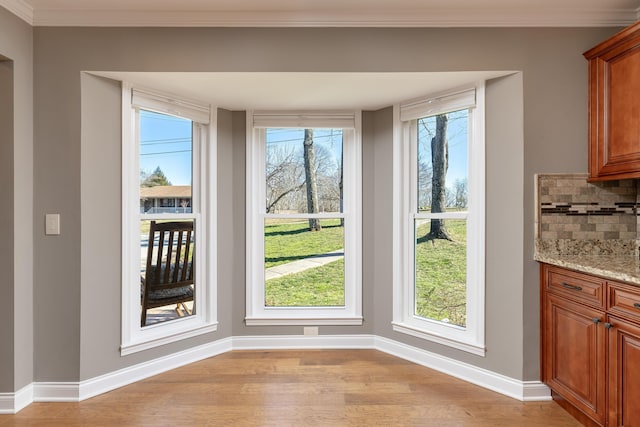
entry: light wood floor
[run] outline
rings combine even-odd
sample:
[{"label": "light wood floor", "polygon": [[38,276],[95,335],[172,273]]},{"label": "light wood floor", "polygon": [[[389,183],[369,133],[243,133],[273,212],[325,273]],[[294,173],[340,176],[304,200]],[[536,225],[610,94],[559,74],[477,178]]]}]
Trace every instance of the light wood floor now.
[{"label": "light wood floor", "polygon": [[192,364],[78,403],[34,403],[16,415],[0,415],[0,426],[290,426],[496,426],[523,427],[536,426],[555,427],[580,425],[554,402],[535,402],[523,403],[437,372],[374,350],[314,350],[310,351],[235,351]]}]

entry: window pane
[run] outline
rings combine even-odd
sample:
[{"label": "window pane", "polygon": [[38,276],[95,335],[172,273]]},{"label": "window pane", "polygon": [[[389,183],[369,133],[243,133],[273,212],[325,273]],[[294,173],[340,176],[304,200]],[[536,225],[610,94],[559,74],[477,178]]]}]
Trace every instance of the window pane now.
[{"label": "window pane", "polygon": [[468,160],[468,109],[424,118],[417,120],[418,148],[417,156],[418,184],[418,212],[443,212],[449,210],[465,210],[467,206]]},{"label": "window pane", "polygon": [[140,288],[141,308],[146,313],[146,317],[141,324],[145,326],[194,314],[195,280],[194,259],[195,245],[194,220],[178,221],[154,221],[142,220],[140,224],[140,242],[141,254],[140,277]]},{"label": "window pane", "polygon": [[266,213],[303,213],[342,212],[342,129],[278,129],[272,128],[266,130]]},{"label": "window pane", "polygon": [[[415,315],[421,317],[464,327],[466,323],[466,250],[466,220],[418,219],[415,223]],[[450,238],[433,238],[434,235],[445,235]]]},{"label": "window pane", "polygon": [[140,212],[148,214],[161,213],[192,213],[192,124],[190,120],[144,110],[140,110],[139,118],[140,186]]},{"label": "window pane", "polygon": [[265,307],[321,307],[344,306],[344,225],[340,219],[300,220],[265,219]]}]

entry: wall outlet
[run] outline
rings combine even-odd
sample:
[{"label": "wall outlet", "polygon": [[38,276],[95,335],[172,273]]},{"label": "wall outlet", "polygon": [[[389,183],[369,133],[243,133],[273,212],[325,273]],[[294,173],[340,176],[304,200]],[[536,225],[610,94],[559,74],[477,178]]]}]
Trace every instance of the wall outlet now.
[{"label": "wall outlet", "polygon": [[318,336],[318,329],[320,329],[316,326],[317,327],[304,327],[304,336]]},{"label": "wall outlet", "polygon": [[45,235],[60,235],[60,214],[46,214],[45,219]]}]

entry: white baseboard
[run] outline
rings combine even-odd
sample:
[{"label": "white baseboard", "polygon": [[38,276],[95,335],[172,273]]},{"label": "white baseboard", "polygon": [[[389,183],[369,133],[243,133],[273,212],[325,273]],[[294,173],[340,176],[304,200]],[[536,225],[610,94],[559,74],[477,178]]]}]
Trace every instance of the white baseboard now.
[{"label": "white baseboard", "polygon": [[79,389],[80,382],[35,382],[34,386],[33,402],[80,402]]},{"label": "white baseboard", "polygon": [[522,401],[539,401],[550,400],[550,390],[542,383],[535,381],[521,381],[421,349],[382,337],[371,335],[322,335],[318,336],[244,336],[227,338],[126,368],[81,382],[69,383],[36,382],[15,393],[0,393],[0,414],[14,414],[32,402],[77,402],[188,364],[234,350],[320,349],[375,349],[403,359],[438,371]]},{"label": "white baseboard", "polygon": [[550,390],[542,382],[521,381],[456,360],[434,353],[382,337],[376,337],[375,344],[376,349],[395,356],[444,373],[521,401],[542,401],[551,399]]},{"label": "white baseboard", "polygon": [[0,393],[0,414],[12,414],[16,413],[15,406],[15,393]]},{"label": "white baseboard", "polygon": [[179,367],[227,352],[232,350],[232,342],[231,338],[226,338],[214,342],[189,349],[153,360],[85,381],[80,384],[80,399],[83,400],[103,393],[159,374]]},{"label": "white baseboard", "polygon": [[281,349],[373,349],[375,336],[371,335],[318,335],[316,336],[245,336],[233,337],[233,350],[258,350]]},{"label": "white baseboard", "polygon": [[233,350],[231,337],[196,347],[146,362],[77,383],[35,383],[34,401],[41,402],[78,402],[95,396],[136,382],[173,369]]},{"label": "white baseboard", "polygon": [[523,396],[522,401],[552,401],[551,390],[545,384],[540,381],[524,381],[523,384]]},{"label": "white baseboard", "polygon": [[0,393],[0,414],[15,414],[33,402],[33,385],[29,384],[15,393]]}]

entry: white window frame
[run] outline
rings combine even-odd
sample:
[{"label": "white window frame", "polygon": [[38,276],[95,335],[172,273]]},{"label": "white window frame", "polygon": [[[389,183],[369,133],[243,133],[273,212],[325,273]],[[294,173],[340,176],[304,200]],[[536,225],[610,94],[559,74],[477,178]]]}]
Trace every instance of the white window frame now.
[{"label": "white window frame", "polygon": [[[394,186],[393,203],[394,232],[393,245],[393,330],[481,356],[485,355],[485,183],[484,81],[472,87],[466,87],[394,105],[394,157],[393,174]],[[467,267],[466,326],[462,327],[420,317],[415,314],[415,242],[414,219],[429,216],[417,213],[417,132],[413,129],[418,118],[459,110],[469,107],[468,214],[454,213],[441,213],[437,217],[467,220]]]},{"label": "white window frame", "polygon": [[[124,81],[122,87],[122,267],[122,307],[121,352],[123,356],[180,340],[217,330],[216,293],[216,208],[216,109],[210,106],[151,90],[135,88]],[[140,291],[139,287],[141,255],[140,244],[140,223],[141,219],[188,219],[196,221],[195,238],[198,246],[195,254],[197,258],[195,276],[196,280],[194,301],[196,314],[166,322],[140,327]],[[141,215],[139,205],[139,134],[137,112],[140,108],[147,110],[189,119],[193,122],[192,214],[165,214]]]},{"label": "white window frame", "polygon": [[[245,321],[248,326],[255,325],[362,325],[362,320],[362,204],[362,167],[361,112],[325,112],[247,111],[246,180],[246,231],[246,314]],[[344,164],[343,187],[344,208],[342,214],[299,214],[299,218],[345,218],[345,307],[265,307],[264,235],[266,171],[265,156],[265,128],[343,128],[343,160]],[[296,216],[287,214],[287,219]]]}]

